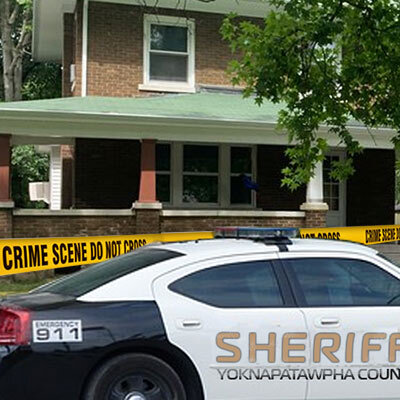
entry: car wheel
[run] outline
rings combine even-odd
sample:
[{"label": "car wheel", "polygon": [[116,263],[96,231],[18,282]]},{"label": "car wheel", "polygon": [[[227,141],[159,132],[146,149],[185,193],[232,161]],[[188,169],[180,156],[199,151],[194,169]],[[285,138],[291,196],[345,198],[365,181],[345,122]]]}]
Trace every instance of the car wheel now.
[{"label": "car wheel", "polygon": [[153,356],[142,354],[128,354],[113,358],[98,369],[92,377],[85,393],[84,400],[186,400],[186,396],[184,387],[179,377],[173,369],[163,361]]}]

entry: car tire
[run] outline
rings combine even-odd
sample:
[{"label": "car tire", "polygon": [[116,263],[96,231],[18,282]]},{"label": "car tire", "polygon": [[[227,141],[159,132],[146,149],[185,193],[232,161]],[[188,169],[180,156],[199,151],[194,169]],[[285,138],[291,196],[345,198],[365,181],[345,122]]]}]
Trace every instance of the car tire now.
[{"label": "car tire", "polygon": [[100,367],[91,378],[84,396],[84,400],[180,400],[186,400],[186,395],[184,387],[181,380],[175,371],[165,362],[153,356],[145,354],[127,354],[113,358]]}]

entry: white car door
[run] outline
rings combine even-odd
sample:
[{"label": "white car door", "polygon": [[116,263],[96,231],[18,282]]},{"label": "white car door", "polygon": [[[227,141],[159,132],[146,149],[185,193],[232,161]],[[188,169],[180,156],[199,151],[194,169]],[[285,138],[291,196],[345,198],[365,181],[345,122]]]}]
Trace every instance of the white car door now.
[{"label": "white car door", "polygon": [[[287,296],[288,286],[282,287],[278,286],[278,277],[283,272],[275,269],[272,260],[277,254],[221,258],[184,267],[156,279],[153,285],[154,294],[162,315],[169,341],[185,352],[195,365],[200,375],[207,400],[252,400],[305,399],[307,384],[305,380],[292,381],[280,380],[277,374],[289,365],[282,362],[282,334],[288,332],[306,332],[305,320],[301,312]],[[301,362],[295,358],[308,352],[292,350],[290,354],[292,363],[290,368],[298,368]],[[291,344],[300,344],[304,341],[293,338]],[[267,345],[257,350],[255,345]]]},{"label": "white car door", "polygon": [[307,399],[322,400],[350,399],[354,400],[379,399],[400,399],[400,371],[397,367],[400,359],[400,346],[396,347],[400,341],[400,275],[396,268],[385,261],[374,257],[336,253],[305,254],[281,253],[280,257],[293,285],[296,298],[305,316],[309,331],[309,345],[313,350],[311,368],[327,372],[325,378],[310,380]]}]

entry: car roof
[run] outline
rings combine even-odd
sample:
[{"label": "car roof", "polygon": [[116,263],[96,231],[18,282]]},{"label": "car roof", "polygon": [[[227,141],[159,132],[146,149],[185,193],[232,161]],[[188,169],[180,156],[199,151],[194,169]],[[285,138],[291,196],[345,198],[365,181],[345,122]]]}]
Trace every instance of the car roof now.
[{"label": "car roof", "polygon": [[[272,244],[266,244],[261,241],[257,241],[249,239],[210,239],[208,240],[203,240],[183,242],[169,243],[156,246],[158,247],[181,253],[193,258],[204,259],[215,257],[256,253],[265,253],[280,252],[279,246]],[[292,244],[287,245],[287,251],[291,253],[294,252],[349,252],[373,256],[377,254],[376,250],[367,246],[351,242],[330,240],[318,239],[291,239]]]}]

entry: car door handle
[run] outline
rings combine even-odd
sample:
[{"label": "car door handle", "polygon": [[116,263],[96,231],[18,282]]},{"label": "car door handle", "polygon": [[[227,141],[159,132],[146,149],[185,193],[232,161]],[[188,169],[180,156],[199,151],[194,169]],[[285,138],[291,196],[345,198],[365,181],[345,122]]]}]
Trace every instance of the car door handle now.
[{"label": "car door handle", "polygon": [[320,326],[325,327],[338,326],[340,325],[340,321],[339,318],[321,318],[317,320],[317,325]]},{"label": "car door handle", "polygon": [[201,321],[197,320],[179,320],[178,322],[178,326],[185,329],[197,329],[201,328],[202,324]]}]

